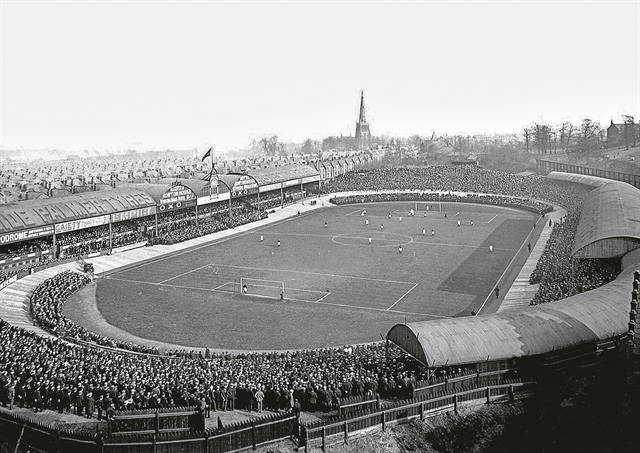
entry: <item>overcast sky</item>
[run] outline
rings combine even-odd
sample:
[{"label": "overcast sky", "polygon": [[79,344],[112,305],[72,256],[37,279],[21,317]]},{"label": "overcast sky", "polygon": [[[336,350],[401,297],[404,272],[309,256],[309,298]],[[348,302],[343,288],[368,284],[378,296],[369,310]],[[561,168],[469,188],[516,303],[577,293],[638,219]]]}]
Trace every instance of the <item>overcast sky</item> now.
[{"label": "overcast sky", "polygon": [[586,116],[607,125],[611,119],[620,123],[622,114],[640,115],[640,1],[621,2],[320,2],[316,3],[286,2],[13,2],[1,0],[0,70],[1,94],[0,142],[4,149],[158,149],[215,146],[218,151],[247,145],[251,139],[274,133],[287,142],[355,132],[361,89],[365,94],[365,103],[372,133],[393,135],[515,132],[537,120],[554,124],[567,120],[577,123]]}]

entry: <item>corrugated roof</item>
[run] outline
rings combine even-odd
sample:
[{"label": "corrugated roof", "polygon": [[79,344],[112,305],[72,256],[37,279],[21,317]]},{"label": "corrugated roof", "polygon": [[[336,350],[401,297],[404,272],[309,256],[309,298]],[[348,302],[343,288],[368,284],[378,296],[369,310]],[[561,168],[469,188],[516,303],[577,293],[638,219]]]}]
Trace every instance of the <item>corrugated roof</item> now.
[{"label": "corrugated roof", "polygon": [[576,183],[596,187],[613,182],[612,180],[595,176],[577,174],[573,173],[569,173],[561,172],[554,171],[549,173],[546,178],[555,180]]},{"label": "corrugated roof", "polygon": [[[640,247],[640,190],[626,183],[617,182],[608,180],[607,184],[602,185],[587,194],[587,198],[583,207],[572,250],[572,256],[597,241],[625,238],[637,239],[637,244],[630,240],[625,246],[629,249]],[[581,257],[612,258],[617,256],[583,256]],[[629,250],[622,251],[618,247],[618,256]],[[608,249],[604,247],[605,253]]]},{"label": "corrugated roof", "polygon": [[0,206],[0,233],[6,233],[53,224],[54,223],[87,218],[151,206],[157,204],[145,192],[129,188],[120,188],[107,191],[92,191],[69,195],[62,198],[41,198],[13,203]]},{"label": "corrugated roof", "polygon": [[248,174],[256,179],[260,186],[289,181],[296,179],[319,175],[319,172],[314,168],[305,164],[294,164],[268,168],[257,169],[248,171]]},{"label": "corrugated roof", "polygon": [[629,303],[634,269],[640,263],[635,263],[621,273],[616,280],[600,288],[555,302],[535,306],[520,310],[505,311],[498,314],[400,324],[392,327],[387,336],[392,341],[432,367],[465,365],[490,360],[502,360],[530,355],[537,355],[588,342],[607,339],[627,332]]}]

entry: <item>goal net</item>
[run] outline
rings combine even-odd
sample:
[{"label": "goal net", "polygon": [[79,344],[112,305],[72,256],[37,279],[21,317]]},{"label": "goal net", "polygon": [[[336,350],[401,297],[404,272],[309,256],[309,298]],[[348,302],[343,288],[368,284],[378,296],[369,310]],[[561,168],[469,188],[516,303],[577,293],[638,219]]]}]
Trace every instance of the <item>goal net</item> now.
[{"label": "goal net", "polygon": [[414,207],[416,213],[419,212],[431,211],[440,212],[442,211],[442,207],[441,202],[435,201],[431,202],[415,202]]},{"label": "goal net", "polygon": [[284,299],[285,293],[284,281],[278,281],[241,277],[240,280],[240,294],[277,299]]}]

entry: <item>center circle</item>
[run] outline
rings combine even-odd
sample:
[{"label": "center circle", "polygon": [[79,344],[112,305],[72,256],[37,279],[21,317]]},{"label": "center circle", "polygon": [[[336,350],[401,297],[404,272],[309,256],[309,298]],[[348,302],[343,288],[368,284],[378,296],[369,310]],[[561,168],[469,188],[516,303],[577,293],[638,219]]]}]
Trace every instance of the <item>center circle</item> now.
[{"label": "center circle", "polygon": [[[400,234],[381,231],[377,231],[373,232],[369,231],[365,231],[361,232],[353,232],[337,235],[332,237],[332,241],[338,244],[349,246],[385,247],[397,247],[401,245],[403,246],[412,242],[413,242],[413,238],[409,236]],[[368,242],[370,238],[372,242]]]}]

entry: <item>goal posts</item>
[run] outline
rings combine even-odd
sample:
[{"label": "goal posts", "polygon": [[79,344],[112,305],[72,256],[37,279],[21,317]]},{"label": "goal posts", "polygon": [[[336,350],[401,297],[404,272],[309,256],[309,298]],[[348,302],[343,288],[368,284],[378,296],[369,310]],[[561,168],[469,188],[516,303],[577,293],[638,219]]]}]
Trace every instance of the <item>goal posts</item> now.
[{"label": "goal posts", "polygon": [[415,202],[414,204],[414,208],[416,212],[430,211],[441,212],[442,212],[442,203],[437,201],[429,201],[425,202]]},{"label": "goal posts", "polygon": [[242,295],[249,295],[253,296],[277,299],[284,299],[285,295],[285,286],[283,281],[268,280],[244,277],[241,277],[239,290]]}]

